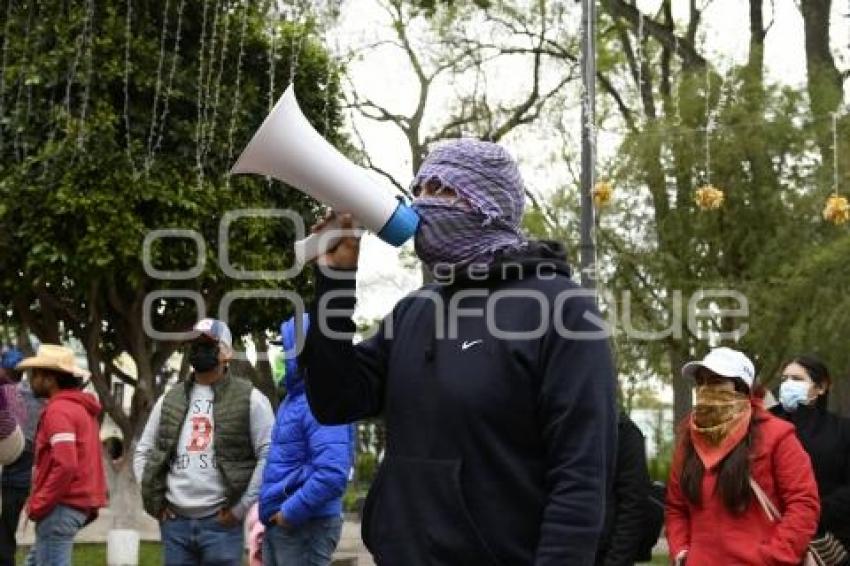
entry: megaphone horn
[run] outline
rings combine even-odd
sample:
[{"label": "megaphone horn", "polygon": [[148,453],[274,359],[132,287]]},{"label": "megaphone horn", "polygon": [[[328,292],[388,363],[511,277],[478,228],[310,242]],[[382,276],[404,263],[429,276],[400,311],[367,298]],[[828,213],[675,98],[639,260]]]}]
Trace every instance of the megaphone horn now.
[{"label": "megaphone horn", "polygon": [[[411,208],[387,192],[359,167],[351,162],[321,136],[309,123],[299,107],[291,84],[275,105],[231,169],[231,174],[253,173],[272,177],[293,186],[338,211],[351,213],[355,219],[374,232],[383,240],[395,246],[400,246],[415,233],[419,220],[418,214]],[[333,239],[322,238],[323,246],[317,245],[318,233],[296,243],[296,261],[302,263],[312,259],[334,244]]]}]

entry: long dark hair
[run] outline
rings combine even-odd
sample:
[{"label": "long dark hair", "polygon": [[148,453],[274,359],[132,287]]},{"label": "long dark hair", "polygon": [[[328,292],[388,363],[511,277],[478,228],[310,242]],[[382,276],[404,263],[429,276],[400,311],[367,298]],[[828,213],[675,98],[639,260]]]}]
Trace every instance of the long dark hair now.
[{"label": "long dark hair", "polygon": [[[750,422],[747,434],[741,442],[718,464],[718,477],[716,488],[726,508],[733,514],[741,514],[748,508],[752,495],[749,482],[750,474],[750,453],[757,440],[757,420],[754,415]],[[683,427],[681,440],[684,457],[680,479],[681,485],[686,498],[694,505],[700,505],[702,501],[702,486],[705,468],[695,449],[688,429]],[[749,394],[749,389],[742,381],[735,380],[736,390]]]},{"label": "long dark hair", "polygon": [[825,390],[823,394],[818,396],[815,402],[815,407],[820,410],[826,410],[828,402],[829,390],[832,382],[828,368],[822,360],[812,355],[798,355],[786,361],[782,366],[783,371],[790,364],[795,363],[803,367],[806,371],[808,375],[817,386],[824,386]]}]

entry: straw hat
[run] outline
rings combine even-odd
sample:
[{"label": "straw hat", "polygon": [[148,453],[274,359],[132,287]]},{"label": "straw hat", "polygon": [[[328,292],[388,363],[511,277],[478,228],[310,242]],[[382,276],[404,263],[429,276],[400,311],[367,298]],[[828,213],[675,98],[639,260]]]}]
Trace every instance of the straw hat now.
[{"label": "straw hat", "polygon": [[38,349],[36,356],[26,358],[17,365],[15,369],[21,370],[32,368],[37,368],[54,370],[67,373],[83,379],[90,377],[90,372],[80,367],[76,366],[75,357],[73,351],[69,348],[58,345],[46,344],[41,344]]}]

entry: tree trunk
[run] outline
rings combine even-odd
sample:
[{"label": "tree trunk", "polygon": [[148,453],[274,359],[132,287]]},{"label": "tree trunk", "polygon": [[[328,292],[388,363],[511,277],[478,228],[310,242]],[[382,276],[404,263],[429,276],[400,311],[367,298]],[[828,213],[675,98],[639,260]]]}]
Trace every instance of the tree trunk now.
[{"label": "tree trunk", "polygon": [[112,461],[108,454],[104,454],[104,460],[109,490],[109,502],[107,510],[104,514],[110,521],[110,528],[117,529],[140,529],[144,522],[149,522],[154,520],[145,514],[142,504],[139,484],[134,476],[132,468],[132,457],[136,443],[133,441],[124,443],[124,454],[120,459]]},{"label": "tree trunk", "polygon": [[692,384],[680,376],[680,371],[686,360],[686,355],[684,355],[681,348],[671,347],[668,353],[672,376],[672,383],[674,398],[674,423],[677,427],[692,410]]},{"label": "tree trunk", "polygon": [[830,16],[832,0],[805,0],[799,3],[804,22],[805,46],[807,69],[807,86],[818,144],[822,158],[822,163],[826,168],[832,165],[833,154],[830,115],[838,109],[843,97],[843,86],[841,74],[837,68],[830,49]]},{"label": "tree trunk", "polygon": [[266,395],[274,408],[276,408],[280,401],[276,384],[274,380],[272,367],[268,359],[268,346],[265,335],[261,332],[257,332],[252,335],[258,357],[257,364],[255,370],[253,383],[260,391]]}]

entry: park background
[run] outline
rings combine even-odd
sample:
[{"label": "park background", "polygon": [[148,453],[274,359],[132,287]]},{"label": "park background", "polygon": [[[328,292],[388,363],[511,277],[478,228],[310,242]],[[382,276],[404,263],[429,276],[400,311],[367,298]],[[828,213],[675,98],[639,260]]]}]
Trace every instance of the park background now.
[{"label": "park background", "polygon": [[[426,0],[228,1],[221,0],[4,1],[0,8],[0,340],[32,352],[39,341],[69,343],[92,374],[90,386],[105,406],[103,437],[110,449],[111,521],[128,528],[143,520],[128,457],[157,396],[189,372],[177,340],[150,336],[144,321],[162,333],[188,329],[199,313],[187,290],[199,294],[213,316],[226,298],[238,294],[228,321],[246,358],[232,367],[277,402],[280,351],[268,344],[294,305],[269,296],[282,289],[311,298],[310,270],[285,280],[229,277],[222,264],[241,271],[280,270],[292,265],[293,226],[270,218],[242,218],[220,231],[226,212],[242,209],[292,209],[309,222],[322,212],[317,202],[271,179],[228,176],[229,168],[284,89],[293,83],[302,109],[317,130],[353,160],[369,169],[386,190],[407,196],[410,179],[432,145],[464,134],[505,144],[517,158],[528,188],[524,228],[530,237],[559,240],[578,264],[581,118],[580,3],[569,1]],[[846,195],[850,190],[850,0],[603,0],[597,3],[595,104],[597,285],[604,311],[615,324],[614,345],[624,406],[645,432],[653,477],[666,478],[674,424],[691,408],[691,388],[676,378],[680,365],[717,344],[735,344],[753,356],[763,383],[775,387],[781,361],[796,352],[815,352],[827,361],[835,380],[831,406],[846,415],[850,410],[850,316],[850,238]],[[399,251],[370,236],[364,244],[356,319],[364,336],[401,296],[420,285],[423,274],[409,244]],[[381,421],[361,423],[355,479],[345,501],[355,510],[383,453]],[[706,299],[698,325],[688,325],[688,300],[706,289],[733,290],[746,298],[746,317],[722,317],[721,308],[740,308],[740,301]],[[157,230],[193,230],[199,237],[150,237]],[[163,279],[156,270],[189,273],[183,280]]]}]

